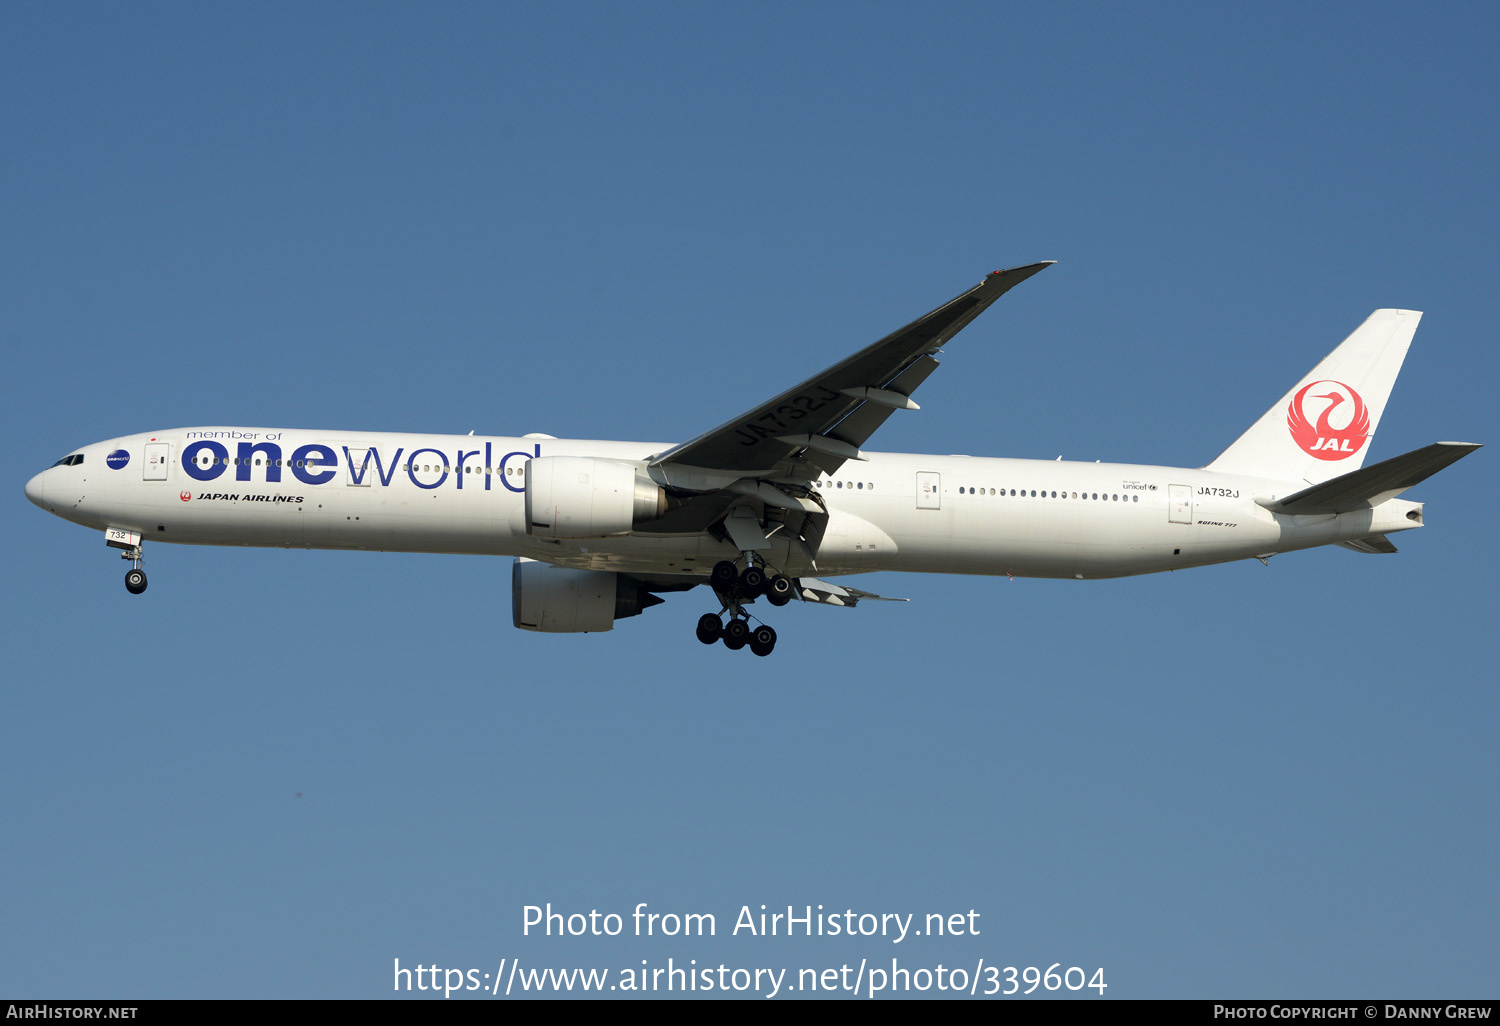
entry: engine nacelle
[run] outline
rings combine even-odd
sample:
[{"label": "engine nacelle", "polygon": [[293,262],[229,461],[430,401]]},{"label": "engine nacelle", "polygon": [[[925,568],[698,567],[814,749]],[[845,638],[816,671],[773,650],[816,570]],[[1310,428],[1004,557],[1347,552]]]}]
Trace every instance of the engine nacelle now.
[{"label": "engine nacelle", "polygon": [[513,623],[517,628],[550,633],[598,632],[611,630],[616,619],[637,615],[650,606],[661,603],[662,599],[648,592],[639,582],[616,573],[565,568],[522,557],[516,559],[513,568]]},{"label": "engine nacelle", "polygon": [[630,463],[590,457],[557,456],[532,459],[526,465],[525,512],[527,534],[545,539],[584,539],[629,534],[637,523],[658,518],[666,512],[668,504],[665,491]]}]

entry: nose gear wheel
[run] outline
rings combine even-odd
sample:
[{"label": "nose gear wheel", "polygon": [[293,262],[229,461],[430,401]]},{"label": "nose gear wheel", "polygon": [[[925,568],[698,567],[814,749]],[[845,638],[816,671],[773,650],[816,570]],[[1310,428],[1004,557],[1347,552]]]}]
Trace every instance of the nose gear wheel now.
[{"label": "nose gear wheel", "polygon": [[147,578],[142,568],[143,556],[143,550],[141,544],[135,544],[128,547],[120,545],[114,546],[124,549],[120,557],[132,563],[132,568],[125,574],[125,586],[128,592],[133,595],[139,595],[147,589]]}]

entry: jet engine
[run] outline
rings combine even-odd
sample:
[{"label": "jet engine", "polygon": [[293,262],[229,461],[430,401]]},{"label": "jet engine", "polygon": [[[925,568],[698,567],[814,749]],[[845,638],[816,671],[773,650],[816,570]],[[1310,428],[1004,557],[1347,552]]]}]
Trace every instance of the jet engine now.
[{"label": "jet engine", "polygon": [[587,539],[629,534],[637,523],[658,518],[668,510],[667,493],[633,464],[590,457],[555,456],[532,459],[527,463],[525,497],[526,530],[529,535],[547,539]]},{"label": "jet engine", "polygon": [[515,560],[513,567],[513,621],[516,628],[550,633],[600,632],[611,630],[616,619],[634,616],[663,600],[647,591],[640,582],[617,573],[564,568],[522,557]]}]

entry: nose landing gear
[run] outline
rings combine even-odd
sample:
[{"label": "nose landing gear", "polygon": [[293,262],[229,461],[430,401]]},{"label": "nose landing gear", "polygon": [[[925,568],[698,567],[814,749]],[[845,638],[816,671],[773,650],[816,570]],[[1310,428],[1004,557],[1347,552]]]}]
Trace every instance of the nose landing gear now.
[{"label": "nose landing gear", "polygon": [[131,562],[132,568],[125,574],[125,585],[128,592],[134,595],[142,594],[147,588],[147,578],[142,568],[142,552],[141,537],[139,533],[112,527],[105,532],[107,546],[122,550],[121,558]]}]

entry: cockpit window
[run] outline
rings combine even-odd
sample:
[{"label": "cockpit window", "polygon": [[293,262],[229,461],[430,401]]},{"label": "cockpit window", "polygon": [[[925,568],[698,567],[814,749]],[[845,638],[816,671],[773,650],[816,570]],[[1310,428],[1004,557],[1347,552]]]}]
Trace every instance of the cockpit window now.
[{"label": "cockpit window", "polygon": [[84,455],[80,453],[76,453],[64,457],[56,462],[53,466],[74,466],[82,464],[84,460]]}]

